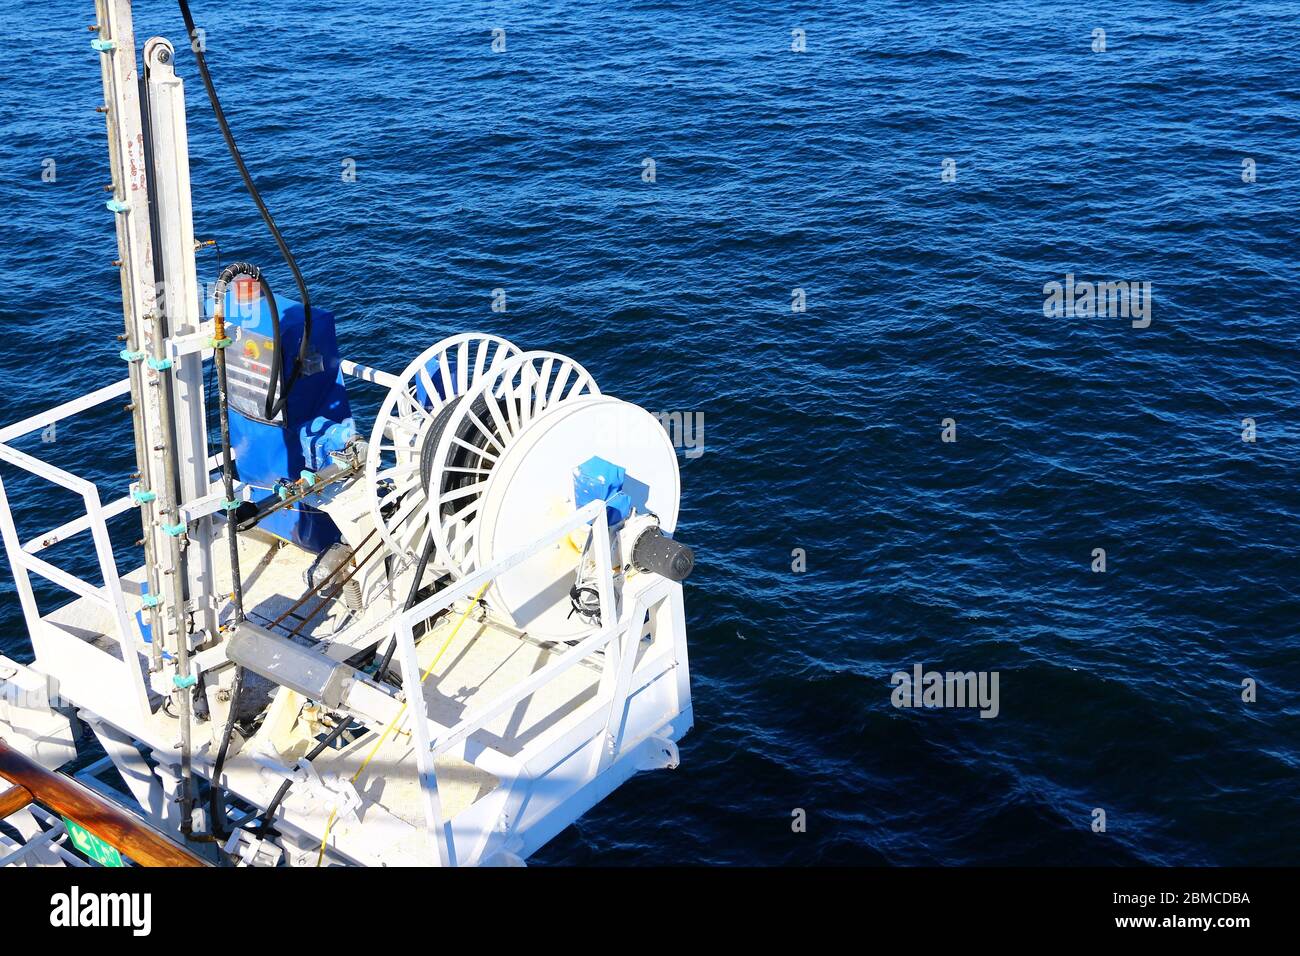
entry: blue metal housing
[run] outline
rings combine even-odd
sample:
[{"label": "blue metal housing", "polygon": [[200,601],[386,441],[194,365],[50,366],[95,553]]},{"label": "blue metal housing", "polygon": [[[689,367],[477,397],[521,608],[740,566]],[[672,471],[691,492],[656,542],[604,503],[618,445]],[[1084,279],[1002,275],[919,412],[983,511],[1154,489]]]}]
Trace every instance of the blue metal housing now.
[{"label": "blue metal housing", "polygon": [[573,469],[575,507],[580,508],[593,500],[603,500],[606,504],[606,514],[609,525],[613,528],[630,517],[632,506],[631,497],[622,490],[627,477],[625,469],[598,456],[594,456]]},{"label": "blue metal housing", "polygon": [[[231,440],[239,479],[270,492],[282,481],[294,481],[305,471],[315,471],[330,463],[329,452],[339,450],[355,431],[343,380],[333,314],[314,305],[307,362],[288,395],[284,408],[273,422],[264,417],[274,349],[282,349],[279,396],[290,376],[303,334],[303,310],[300,303],[279,299],[280,343],[275,343],[269,305],[259,296],[250,299],[239,296],[238,283],[227,292],[226,309],[228,335],[234,340],[227,353]],[[258,527],[317,554],[339,539],[339,531],[327,514],[302,503],[285,507],[262,520]]]}]

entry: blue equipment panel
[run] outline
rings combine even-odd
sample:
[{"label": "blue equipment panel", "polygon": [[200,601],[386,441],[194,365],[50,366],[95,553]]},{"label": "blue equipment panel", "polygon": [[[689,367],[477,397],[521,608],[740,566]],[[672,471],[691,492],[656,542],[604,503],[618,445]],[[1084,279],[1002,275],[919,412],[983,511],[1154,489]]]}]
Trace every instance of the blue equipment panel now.
[{"label": "blue equipment panel", "polygon": [[[281,401],[303,338],[303,310],[300,303],[278,298],[280,341],[276,344],[270,308],[260,296],[248,296],[246,285],[236,282],[226,295],[227,333],[234,341],[226,351],[231,439],[240,480],[271,492],[281,481],[296,481],[303,471],[316,471],[330,463],[329,451],[338,451],[355,431],[342,375],[333,314],[316,306],[312,310],[312,327],[306,362],[288,395],[284,408],[270,421],[265,415],[275,349],[281,349],[280,383],[275,402]],[[326,514],[300,502],[265,517],[258,527],[317,554],[340,539],[338,529]]]},{"label": "blue equipment panel", "polygon": [[598,456],[594,456],[573,469],[575,505],[579,509],[594,499],[606,502],[606,513],[608,524],[612,527],[619,525],[631,515],[632,499],[623,489],[626,479],[626,470]]}]

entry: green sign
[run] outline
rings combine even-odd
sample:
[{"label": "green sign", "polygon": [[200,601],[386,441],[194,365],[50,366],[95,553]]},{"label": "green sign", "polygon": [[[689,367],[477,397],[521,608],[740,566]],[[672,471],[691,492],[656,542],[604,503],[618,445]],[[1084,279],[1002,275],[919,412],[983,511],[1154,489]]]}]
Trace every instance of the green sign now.
[{"label": "green sign", "polygon": [[125,865],[118,850],[74,821],[63,817],[67,832],[74,847],[92,861],[106,867],[124,867]]}]

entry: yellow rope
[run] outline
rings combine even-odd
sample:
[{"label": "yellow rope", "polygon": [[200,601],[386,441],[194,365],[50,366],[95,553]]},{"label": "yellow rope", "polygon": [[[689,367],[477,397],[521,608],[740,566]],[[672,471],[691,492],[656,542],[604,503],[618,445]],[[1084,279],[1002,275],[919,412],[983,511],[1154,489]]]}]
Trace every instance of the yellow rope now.
[{"label": "yellow rope", "polygon": [[[478,602],[489,584],[485,583],[470,602],[420,678],[421,685],[425,682],[467,618],[470,612]],[[360,766],[352,776],[350,782],[354,784],[372,760],[404,714],[408,703],[404,701],[401,707]],[[329,834],[336,817],[337,810],[333,810],[329,817],[318,854],[317,867],[322,865]]]},{"label": "yellow rope", "polygon": [[333,810],[329,818],[318,854],[317,867],[321,867],[329,834],[336,815],[337,810]]}]

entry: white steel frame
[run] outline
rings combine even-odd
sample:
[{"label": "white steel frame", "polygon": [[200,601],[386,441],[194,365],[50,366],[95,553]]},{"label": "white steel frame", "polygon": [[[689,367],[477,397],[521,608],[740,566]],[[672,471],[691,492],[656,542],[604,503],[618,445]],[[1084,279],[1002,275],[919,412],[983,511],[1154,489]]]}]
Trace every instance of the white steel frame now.
[{"label": "white steel frame", "polygon": [[[18,594],[35,650],[40,656],[42,639],[50,625],[41,618],[30,576],[33,572],[73,593],[107,609],[113,620],[130,696],[137,717],[149,717],[150,711],[141,660],[142,636],[127,609],[107,527],[107,520],[135,506],[130,493],[105,507],[95,483],[11,447],[10,441],[129,393],[130,381],[123,380],[0,430],[0,459],[81,495],[87,513],[23,544],[19,539],[3,480],[0,476],[0,535],[9,557]],[[86,530],[92,535],[103,583],[98,586],[77,577],[37,556],[39,552],[57,542]],[[123,713],[120,697],[107,713]],[[80,639],[68,636],[74,644],[89,647]],[[101,654],[105,664],[118,661]]]},{"label": "white steel frame", "polygon": [[[654,575],[631,577],[623,587],[620,615],[610,563],[610,532],[602,502],[589,503],[525,548],[463,578],[397,617],[393,623],[402,665],[404,695],[411,714],[431,864],[459,865],[525,857],[636,771],[677,764],[675,741],[690,728],[692,719],[682,585]],[[125,730],[151,715],[143,672],[143,640],[126,606],[106,522],[135,506],[130,494],[104,505],[95,483],[13,448],[10,442],[129,393],[129,380],[122,380],[0,430],[0,460],[80,494],[87,513],[24,543],[20,539],[0,476],[0,534],[10,559],[21,604],[41,667],[60,679],[61,695]],[[414,638],[414,625],[475,594],[482,586],[549,547],[585,523],[592,525],[603,627],[450,728],[441,726],[409,702],[424,700]],[[587,658],[602,651],[605,655],[597,694],[510,756],[474,743],[472,735]],[[68,686],[76,666],[68,657],[78,652],[93,655],[85,671],[122,664],[73,635],[51,645],[53,624],[41,618],[30,578],[31,572],[110,610],[126,670],[126,707],[121,683],[106,679],[102,669],[83,687]],[[451,820],[443,822],[435,761],[450,753],[498,777],[500,786]],[[39,551],[86,530],[93,535],[103,586],[85,581],[36,556]],[[384,386],[395,380],[390,374],[347,360],[341,366],[346,375]],[[655,639],[638,660],[647,615]]]},{"label": "white steel frame", "polygon": [[[442,866],[486,861],[495,851],[510,857],[539,847],[553,832],[531,839],[515,831],[524,802],[531,798],[542,803],[532,814],[534,820],[567,804],[622,760],[625,766],[578,810],[584,810],[636,770],[677,764],[674,740],[690,728],[691,708],[681,584],[656,576],[646,586],[625,586],[622,615],[617,613],[610,560],[610,535],[603,501],[592,501],[524,549],[463,578],[400,615],[395,625],[406,702],[424,701],[413,628],[588,523],[593,528],[601,616],[604,626],[486,705],[476,709],[452,728],[443,728],[418,711],[414,720],[415,752],[421,787],[431,863]],[[511,757],[481,749],[475,756],[469,737],[586,658],[605,651],[599,693]],[[476,827],[473,812],[443,822],[435,759],[452,753],[497,775],[502,783],[486,800],[498,813],[489,832]],[[630,720],[629,699],[633,694],[666,677],[665,694],[646,719]],[[539,801],[536,785],[559,765],[555,757],[579,756],[579,772],[558,775],[559,789],[546,801]],[[646,616],[666,603],[668,616],[651,649],[637,662]],[[662,751],[662,757],[634,754],[636,744]],[[570,816],[555,831],[573,821]],[[634,684],[634,670],[642,679]]]}]

